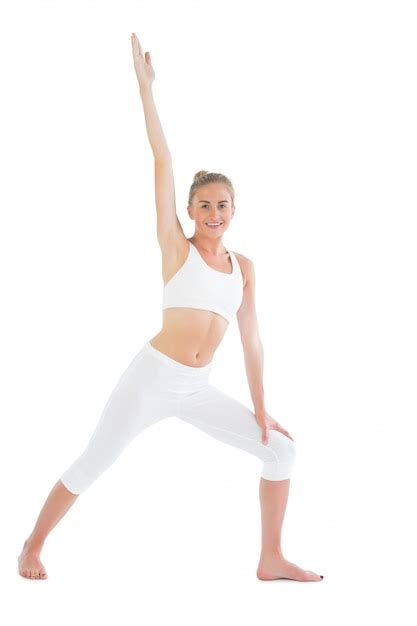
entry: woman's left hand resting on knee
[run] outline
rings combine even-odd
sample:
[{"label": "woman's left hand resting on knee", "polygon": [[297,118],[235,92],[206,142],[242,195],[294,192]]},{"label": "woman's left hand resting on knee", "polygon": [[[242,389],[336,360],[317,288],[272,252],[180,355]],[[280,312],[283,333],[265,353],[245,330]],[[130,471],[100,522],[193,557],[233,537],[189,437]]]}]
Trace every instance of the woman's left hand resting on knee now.
[{"label": "woman's left hand resting on knee", "polygon": [[268,441],[269,431],[271,429],[277,430],[293,440],[293,438],[286,429],[285,429],[277,422],[265,411],[259,411],[255,413],[255,417],[257,422],[262,430],[262,443],[267,445]]}]

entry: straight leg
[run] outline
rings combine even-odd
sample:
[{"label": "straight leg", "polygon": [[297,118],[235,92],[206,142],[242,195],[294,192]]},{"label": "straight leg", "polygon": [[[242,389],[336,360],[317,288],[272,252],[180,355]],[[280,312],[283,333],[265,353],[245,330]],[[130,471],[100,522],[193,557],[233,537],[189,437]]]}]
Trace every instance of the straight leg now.
[{"label": "straight leg", "polygon": [[175,396],[161,388],[158,381],[159,362],[141,350],[135,357],[119,379],[104,408],[95,429],[82,454],[67,468],[50,492],[40,512],[32,532],[25,542],[18,560],[18,573],[27,578],[47,578],[45,569],[40,559],[40,554],[46,539],[50,532],[68,511],[78,497],[82,493],[105,471],[109,468],[137,435],[155,422],[174,413],[177,406]]}]

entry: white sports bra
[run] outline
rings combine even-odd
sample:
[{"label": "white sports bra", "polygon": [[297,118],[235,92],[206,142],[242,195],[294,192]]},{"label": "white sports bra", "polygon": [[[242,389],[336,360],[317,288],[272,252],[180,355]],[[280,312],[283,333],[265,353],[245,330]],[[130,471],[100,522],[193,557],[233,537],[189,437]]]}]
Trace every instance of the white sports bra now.
[{"label": "white sports bra", "polygon": [[177,307],[194,308],[208,310],[219,314],[229,322],[239,308],[243,298],[243,278],[239,263],[233,252],[228,251],[232,262],[233,269],[231,274],[216,270],[207,264],[195,246],[189,240],[189,253],[185,262],[163,288],[163,302],[162,309]]}]

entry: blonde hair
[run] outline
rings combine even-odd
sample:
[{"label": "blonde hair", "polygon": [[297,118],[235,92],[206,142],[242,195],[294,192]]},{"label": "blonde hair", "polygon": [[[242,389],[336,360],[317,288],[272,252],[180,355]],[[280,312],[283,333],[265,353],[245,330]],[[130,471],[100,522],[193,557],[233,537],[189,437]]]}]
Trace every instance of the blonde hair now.
[{"label": "blonde hair", "polygon": [[235,194],[233,186],[229,178],[221,173],[210,172],[202,170],[199,170],[194,176],[193,182],[190,188],[189,194],[188,205],[190,206],[192,202],[194,196],[198,188],[210,183],[221,183],[227,186],[232,200],[232,206],[234,206],[234,200]]}]

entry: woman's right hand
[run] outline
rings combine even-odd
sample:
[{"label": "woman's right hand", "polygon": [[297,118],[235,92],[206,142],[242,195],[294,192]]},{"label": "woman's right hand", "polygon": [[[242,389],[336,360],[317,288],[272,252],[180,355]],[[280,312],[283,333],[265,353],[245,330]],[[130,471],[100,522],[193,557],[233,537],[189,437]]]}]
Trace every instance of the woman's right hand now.
[{"label": "woman's right hand", "polygon": [[140,89],[149,87],[155,78],[155,74],[151,62],[150,53],[146,52],[144,57],[143,55],[142,48],[136,34],[132,32],[131,38],[134,66]]}]

